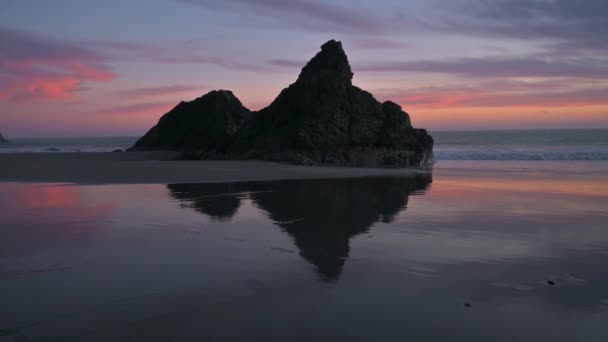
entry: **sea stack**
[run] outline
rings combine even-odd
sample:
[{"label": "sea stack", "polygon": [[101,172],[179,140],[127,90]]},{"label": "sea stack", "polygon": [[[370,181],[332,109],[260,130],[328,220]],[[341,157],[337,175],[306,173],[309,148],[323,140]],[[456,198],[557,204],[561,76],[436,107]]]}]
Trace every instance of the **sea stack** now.
[{"label": "sea stack", "polygon": [[351,84],[353,74],[341,43],[333,40],[323,44],[320,52],[306,64],[295,83],[283,90],[269,106],[257,112],[251,112],[228,90],[213,91],[191,102],[182,102],[161,118],[157,124],[129,150],[169,149],[183,151],[186,157],[200,159],[252,159],[281,161],[309,165],[335,165],[377,167],[397,166],[401,167],[426,165],[433,162],[433,139],[426,130],[413,128],[408,114],[397,104],[389,101],[380,103],[369,93]]},{"label": "sea stack", "polygon": [[8,140],[4,138],[2,134],[0,132],[0,143],[7,143],[8,141]]}]

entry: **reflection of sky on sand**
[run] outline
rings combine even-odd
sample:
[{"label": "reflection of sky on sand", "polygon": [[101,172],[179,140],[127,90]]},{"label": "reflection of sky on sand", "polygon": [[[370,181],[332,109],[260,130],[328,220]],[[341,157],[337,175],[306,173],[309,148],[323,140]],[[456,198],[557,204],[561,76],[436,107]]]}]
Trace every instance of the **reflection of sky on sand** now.
[{"label": "reflection of sky on sand", "polygon": [[489,179],[475,180],[455,179],[444,180],[439,176],[425,196],[419,196],[410,202],[407,211],[400,214],[395,223],[389,227],[376,229],[386,229],[383,243],[399,246],[406,246],[407,254],[415,259],[437,262],[452,262],[460,260],[488,260],[518,257],[549,256],[556,251],[589,248],[608,243],[608,230],[603,226],[608,218],[608,191],[603,189],[603,183],[580,180],[558,180],[497,179],[493,182]]},{"label": "reflection of sky on sand", "polygon": [[[0,300],[0,336],[32,338],[123,340],[135,337],[146,340],[239,339],[250,337],[285,339],[300,331],[303,339],[335,339],[357,336],[364,340],[443,339],[488,340],[501,335],[507,340],[603,340],[608,337],[603,323],[608,319],[607,231],[608,195],[597,179],[562,175],[536,174],[533,179],[516,173],[481,177],[455,176],[436,171],[433,178],[403,179],[325,180],[193,185],[116,185],[88,186],[0,183]],[[557,286],[546,285],[550,278]]]},{"label": "reflection of sky on sand", "polygon": [[2,212],[0,228],[0,256],[14,254],[30,254],[39,249],[47,249],[53,246],[65,246],[77,241],[90,239],[98,237],[105,221],[110,217],[115,204],[111,201],[92,201],[88,198],[84,188],[67,186],[56,184],[33,184],[1,183],[0,188],[0,208]]}]

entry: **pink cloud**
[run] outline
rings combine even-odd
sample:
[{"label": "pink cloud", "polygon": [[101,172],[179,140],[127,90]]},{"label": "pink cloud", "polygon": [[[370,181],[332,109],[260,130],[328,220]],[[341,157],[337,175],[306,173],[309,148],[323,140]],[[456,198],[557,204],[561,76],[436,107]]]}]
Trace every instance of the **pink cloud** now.
[{"label": "pink cloud", "polygon": [[0,29],[0,43],[3,48],[0,54],[0,70],[3,74],[0,78],[0,100],[18,101],[45,100],[64,100],[73,98],[75,92],[84,89],[85,84],[92,82],[109,82],[117,77],[105,63],[106,58],[90,50],[46,37],[23,32],[5,29]]},{"label": "pink cloud", "polygon": [[30,77],[17,79],[11,82],[4,82],[0,87],[0,100],[7,100],[17,101],[37,99],[49,99],[64,100],[72,98],[72,93],[78,90],[82,81],[77,77],[58,75],[31,75]]}]

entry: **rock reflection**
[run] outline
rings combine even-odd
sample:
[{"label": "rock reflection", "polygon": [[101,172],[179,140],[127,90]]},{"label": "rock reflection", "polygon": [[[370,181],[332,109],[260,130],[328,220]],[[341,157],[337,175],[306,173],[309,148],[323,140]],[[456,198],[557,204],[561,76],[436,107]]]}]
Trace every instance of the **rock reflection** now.
[{"label": "rock reflection", "polygon": [[228,220],[234,216],[238,210],[241,204],[242,193],[246,188],[246,183],[209,183],[207,184],[178,184],[168,185],[171,196],[183,203],[185,207],[191,208],[210,217],[215,220],[222,221]]},{"label": "rock reflection", "polygon": [[322,280],[331,282],[339,278],[344,264],[349,254],[349,240],[357,235],[366,233],[373,224],[379,222],[390,223],[399,212],[406,208],[410,194],[424,191],[432,181],[431,174],[419,174],[409,177],[375,177],[351,179],[299,180],[221,184],[190,184],[168,185],[172,196],[198,211],[207,215],[214,219],[228,219],[237,212],[242,197],[249,196],[255,205],[266,212],[273,221],[292,237],[302,256],[315,267]]}]

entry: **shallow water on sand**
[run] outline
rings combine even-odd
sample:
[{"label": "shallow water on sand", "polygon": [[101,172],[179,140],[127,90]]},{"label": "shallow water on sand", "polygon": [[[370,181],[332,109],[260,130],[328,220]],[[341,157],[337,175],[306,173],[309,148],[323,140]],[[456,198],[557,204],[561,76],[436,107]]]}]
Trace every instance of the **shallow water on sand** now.
[{"label": "shallow water on sand", "polygon": [[[459,175],[440,168],[432,174],[402,177],[173,185],[106,185],[86,186],[27,183],[0,183],[0,339],[36,341],[49,340],[92,341],[137,340],[145,341],[232,340],[451,340],[484,341],[544,340],[559,341],[608,341],[608,194],[606,173],[555,172],[551,166],[544,171],[516,168],[508,172],[481,172]],[[595,164],[601,172],[605,164]]]}]

